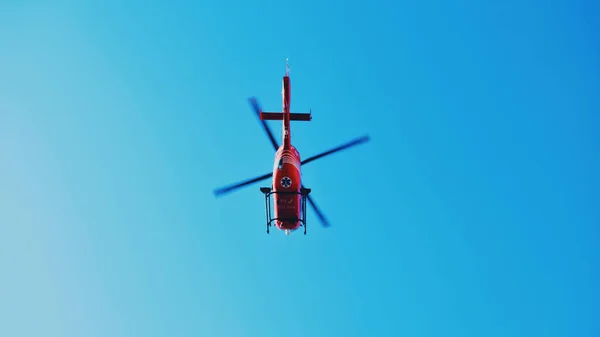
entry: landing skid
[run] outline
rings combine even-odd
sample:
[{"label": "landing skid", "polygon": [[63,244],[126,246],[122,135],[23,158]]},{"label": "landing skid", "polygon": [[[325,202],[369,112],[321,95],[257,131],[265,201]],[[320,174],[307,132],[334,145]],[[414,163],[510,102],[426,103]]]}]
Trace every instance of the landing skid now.
[{"label": "landing skid", "polygon": [[[300,192],[294,192],[272,191],[270,187],[261,187],[260,190],[265,196],[266,221],[266,228],[267,234],[269,234],[269,230],[272,225],[272,222],[278,220],[282,221],[286,220],[290,221],[300,221],[304,229],[304,235],[306,235],[306,199],[308,195],[312,190],[308,188],[301,188]],[[300,194],[302,202],[301,203],[301,218],[299,219],[293,218],[295,219],[272,218],[271,213],[271,200],[270,196],[273,194]]]}]

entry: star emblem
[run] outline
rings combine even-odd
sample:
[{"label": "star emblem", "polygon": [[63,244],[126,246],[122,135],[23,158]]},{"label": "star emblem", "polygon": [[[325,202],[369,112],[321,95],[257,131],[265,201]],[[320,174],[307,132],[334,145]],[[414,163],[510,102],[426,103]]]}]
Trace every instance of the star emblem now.
[{"label": "star emblem", "polygon": [[286,188],[290,187],[292,183],[292,180],[288,177],[283,177],[280,182],[283,187]]}]

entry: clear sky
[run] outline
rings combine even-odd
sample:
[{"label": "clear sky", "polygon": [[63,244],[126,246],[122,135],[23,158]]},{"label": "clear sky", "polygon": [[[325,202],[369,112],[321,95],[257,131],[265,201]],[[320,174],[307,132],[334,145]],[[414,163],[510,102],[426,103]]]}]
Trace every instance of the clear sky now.
[{"label": "clear sky", "polygon": [[[22,1],[0,1],[0,336],[120,337],[189,336],[233,337],[358,336],[480,337],[535,336],[591,337],[600,335],[599,225],[600,221],[598,136],[600,101],[599,5],[593,1],[250,1]],[[303,180],[333,225],[322,229],[309,209],[307,234],[265,233],[264,201],[258,184],[216,200],[212,189],[270,171],[274,152],[246,100],[255,95],[267,111],[281,108],[281,80],[289,56],[293,88],[292,109],[300,113],[312,109],[313,121],[292,124],[293,140],[304,158],[367,133],[372,142],[306,165]],[[269,122],[278,139],[281,133],[280,123]]]}]

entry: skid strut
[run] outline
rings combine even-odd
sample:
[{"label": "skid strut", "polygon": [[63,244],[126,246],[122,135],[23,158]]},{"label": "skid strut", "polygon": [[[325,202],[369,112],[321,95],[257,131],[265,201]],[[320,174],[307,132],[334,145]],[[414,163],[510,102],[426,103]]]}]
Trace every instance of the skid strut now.
[{"label": "skid strut", "polygon": [[[302,187],[299,192],[294,191],[290,192],[278,191],[274,191],[269,187],[261,187],[260,190],[265,196],[266,223],[266,230],[268,235],[273,221],[295,220],[300,221],[304,229],[304,233],[306,236],[306,200],[308,195],[311,191],[311,189]],[[297,194],[301,195],[301,219],[288,219],[272,218],[271,213],[271,200],[270,196],[273,194],[282,194],[284,195]]]}]

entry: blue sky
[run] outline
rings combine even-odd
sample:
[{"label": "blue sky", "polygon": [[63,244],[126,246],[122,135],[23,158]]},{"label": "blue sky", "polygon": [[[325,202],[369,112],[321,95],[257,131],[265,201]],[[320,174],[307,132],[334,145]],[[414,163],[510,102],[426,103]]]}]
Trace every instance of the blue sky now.
[{"label": "blue sky", "polygon": [[[0,2],[0,329],[1,336],[476,336],[598,336],[600,328],[593,312],[599,312],[599,178],[598,144],[600,75],[598,5],[591,1],[375,1],[365,2],[277,1],[161,2],[106,1]],[[212,189],[270,171],[274,153],[245,99],[256,95],[267,111],[281,108],[281,77],[290,58],[294,112],[313,111],[312,122],[292,124],[292,138],[304,158],[366,133],[372,142],[306,165],[302,177],[334,227],[321,229],[312,210],[308,214],[308,235],[264,231],[264,200],[256,185],[216,200]],[[273,132],[280,138],[280,125],[271,121]]]}]

